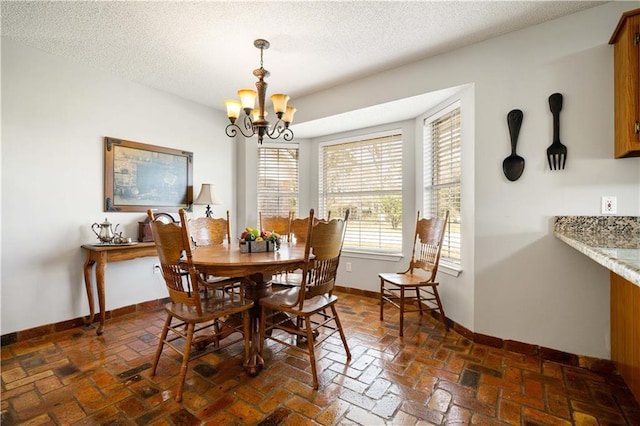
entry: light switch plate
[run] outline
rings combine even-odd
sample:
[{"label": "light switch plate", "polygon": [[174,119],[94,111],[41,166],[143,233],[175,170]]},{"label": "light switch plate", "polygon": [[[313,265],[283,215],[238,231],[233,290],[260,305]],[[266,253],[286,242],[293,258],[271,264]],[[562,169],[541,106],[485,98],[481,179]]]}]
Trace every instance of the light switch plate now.
[{"label": "light switch plate", "polygon": [[617,197],[613,196],[603,196],[601,199],[601,213],[604,215],[612,215],[617,213]]}]

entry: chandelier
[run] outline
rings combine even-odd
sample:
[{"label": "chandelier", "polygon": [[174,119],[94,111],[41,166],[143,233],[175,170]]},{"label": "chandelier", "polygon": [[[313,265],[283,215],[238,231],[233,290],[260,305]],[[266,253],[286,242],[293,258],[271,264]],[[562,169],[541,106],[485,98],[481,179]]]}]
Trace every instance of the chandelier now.
[{"label": "chandelier", "polygon": [[[283,94],[275,94],[270,97],[278,120],[272,127],[266,119],[267,113],[264,108],[267,84],[263,79],[270,75],[269,71],[263,68],[263,51],[270,47],[270,43],[263,39],[254,40],[254,46],[260,50],[260,68],[254,70],[253,75],[257,77],[256,85],[257,91],[250,89],[242,89],[237,92],[241,100],[226,100],[227,115],[231,123],[226,128],[227,137],[235,137],[239,131],[245,137],[251,137],[257,134],[259,144],[261,144],[265,135],[272,139],[278,139],[281,135],[285,141],[292,141],[294,136],[289,126],[293,119],[296,108],[287,105],[290,96]],[[258,108],[254,108],[256,96],[258,97]],[[242,111],[242,118],[238,120]]]}]

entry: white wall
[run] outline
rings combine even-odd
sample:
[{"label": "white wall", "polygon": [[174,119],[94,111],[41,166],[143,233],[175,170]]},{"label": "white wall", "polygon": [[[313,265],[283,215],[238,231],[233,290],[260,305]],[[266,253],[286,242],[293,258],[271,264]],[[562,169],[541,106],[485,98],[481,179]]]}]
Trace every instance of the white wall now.
[{"label": "white wall", "polygon": [[[214,183],[223,205],[213,206],[215,215],[227,209],[233,210],[235,175],[233,142],[223,134],[226,118],[222,113],[134,83],[121,80],[64,59],[2,39],[2,207],[1,334],[5,334],[79,317],[88,313],[82,270],[84,254],[79,246],[98,241],[90,228],[91,224],[108,218],[129,236],[137,238],[137,222],[145,219],[144,213],[103,213],[103,137],[109,136],[194,152],[194,197],[198,194],[201,183]],[[106,273],[106,303],[109,310],[167,296],[164,285],[152,271],[152,264],[157,258],[151,257],[109,264]],[[203,215],[204,206],[195,206],[193,214]]]},{"label": "white wall", "polygon": [[[459,85],[471,84],[473,88],[475,125],[471,143],[475,150],[473,161],[464,165],[463,184],[470,195],[463,198],[465,256],[462,274],[457,278],[440,273],[441,291],[447,316],[474,332],[544,346],[577,354],[609,358],[609,298],[608,271],[552,236],[551,222],[554,215],[598,215],[601,195],[617,195],[620,215],[640,215],[640,158],[613,160],[613,48],[608,41],[622,13],[638,6],[632,2],[614,2],[598,7],[325,91],[297,100],[300,121],[310,120]],[[377,272],[402,270],[411,252],[405,252],[405,258],[396,264],[378,260],[344,257],[352,263],[353,272],[340,271],[340,285],[378,292]],[[564,94],[564,106],[560,116],[560,138],[569,148],[566,170],[554,172],[547,170],[545,152],[552,139],[552,119],[547,98],[555,91]],[[502,160],[511,153],[505,115],[514,107],[525,111],[517,152],[527,161],[524,173],[517,182],[509,182],[502,173]],[[420,205],[410,197],[404,199],[405,211],[413,214]],[[316,177],[312,182],[311,191],[317,184]]]}]

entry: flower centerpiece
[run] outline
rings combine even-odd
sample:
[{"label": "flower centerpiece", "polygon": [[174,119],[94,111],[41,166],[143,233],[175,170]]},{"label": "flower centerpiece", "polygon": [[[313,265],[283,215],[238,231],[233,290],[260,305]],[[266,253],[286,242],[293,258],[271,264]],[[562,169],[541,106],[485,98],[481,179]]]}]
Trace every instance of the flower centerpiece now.
[{"label": "flower centerpiece", "polygon": [[240,237],[240,251],[243,253],[274,251],[278,250],[281,242],[281,238],[279,234],[273,231],[263,231],[253,228],[247,227],[242,233]]}]

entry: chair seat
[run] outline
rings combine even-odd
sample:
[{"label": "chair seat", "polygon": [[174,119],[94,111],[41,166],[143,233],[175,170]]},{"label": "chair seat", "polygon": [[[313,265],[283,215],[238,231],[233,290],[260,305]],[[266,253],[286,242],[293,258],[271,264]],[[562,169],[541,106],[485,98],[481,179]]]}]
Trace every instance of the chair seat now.
[{"label": "chair seat", "polygon": [[235,283],[239,282],[243,279],[242,278],[230,277],[223,277],[211,275],[207,275],[204,279],[204,284],[214,284],[231,283]]},{"label": "chair seat", "polygon": [[380,273],[379,276],[381,279],[389,283],[400,287],[403,286],[415,286],[426,285],[431,286],[439,284],[435,282],[429,282],[429,277],[424,275],[408,273]]},{"label": "chair seat", "polygon": [[250,300],[240,300],[236,297],[234,301],[228,294],[225,298],[203,299],[201,304],[202,308],[202,314],[200,317],[195,308],[181,303],[166,303],[165,310],[174,317],[185,322],[203,322],[210,321],[224,315],[230,315],[241,312],[252,307],[255,303]]},{"label": "chair seat", "polygon": [[271,281],[273,285],[276,285],[292,287],[297,287],[301,285],[302,277],[302,273],[296,272],[289,272],[285,273],[279,274],[273,277]]},{"label": "chair seat", "polygon": [[300,287],[295,287],[281,291],[260,299],[260,305],[269,308],[281,311],[294,313],[297,315],[305,315],[320,311],[333,304],[338,300],[338,296],[326,294],[317,296],[305,301],[301,311],[296,305],[296,309],[288,309],[287,307],[295,304],[298,299]]},{"label": "chair seat", "polygon": [[212,290],[219,289],[224,289],[228,292],[238,291],[242,285],[243,278],[229,277],[222,277],[209,275],[204,277],[203,275],[201,285],[206,289]]}]

